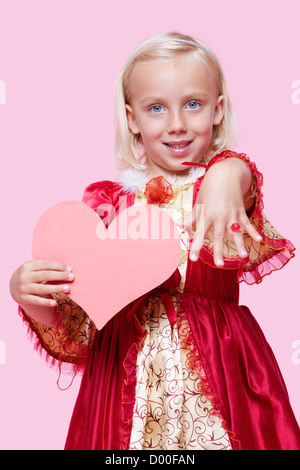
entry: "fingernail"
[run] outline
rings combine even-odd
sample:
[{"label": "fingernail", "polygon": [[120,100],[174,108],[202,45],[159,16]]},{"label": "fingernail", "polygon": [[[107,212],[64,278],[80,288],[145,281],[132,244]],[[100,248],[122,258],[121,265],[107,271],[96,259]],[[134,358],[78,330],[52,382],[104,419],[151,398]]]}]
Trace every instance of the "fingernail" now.
[{"label": "fingernail", "polygon": [[69,290],[69,285],[65,285],[63,289],[64,289],[65,292],[68,292]]},{"label": "fingernail", "polygon": [[217,259],[219,260],[216,260],[216,265],[219,266],[223,266],[224,264],[224,263],[221,259]]},{"label": "fingernail", "polygon": [[69,280],[73,280],[74,279],[74,275],[75,274],[72,273],[68,274],[68,278]]},{"label": "fingernail", "polygon": [[195,253],[191,253],[193,254],[190,254],[190,260],[194,262],[195,261],[197,261],[198,257]]},{"label": "fingernail", "polygon": [[50,305],[54,307],[55,305],[56,307],[56,301],[55,300],[51,300],[50,303]]},{"label": "fingernail", "polygon": [[246,256],[248,254],[247,251],[243,250],[241,250],[241,254],[242,256]]},{"label": "fingernail", "polygon": [[255,238],[259,241],[262,241],[262,236],[259,235]]},{"label": "fingernail", "polygon": [[66,269],[68,271],[72,271],[72,268],[69,266],[67,266]]}]

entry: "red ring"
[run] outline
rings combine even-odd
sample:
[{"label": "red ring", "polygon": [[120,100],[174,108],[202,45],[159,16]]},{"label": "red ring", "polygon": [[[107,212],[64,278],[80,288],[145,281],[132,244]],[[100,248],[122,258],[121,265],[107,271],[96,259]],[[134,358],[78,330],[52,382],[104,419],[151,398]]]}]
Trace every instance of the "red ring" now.
[{"label": "red ring", "polygon": [[233,232],[237,232],[241,231],[241,225],[238,223],[233,223],[230,227],[230,228]]}]

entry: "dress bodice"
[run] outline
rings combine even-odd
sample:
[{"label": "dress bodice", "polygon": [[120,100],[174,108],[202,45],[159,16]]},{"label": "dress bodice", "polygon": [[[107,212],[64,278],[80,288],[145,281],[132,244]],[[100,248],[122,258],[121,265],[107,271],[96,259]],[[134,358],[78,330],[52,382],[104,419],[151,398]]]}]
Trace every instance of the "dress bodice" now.
[{"label": "dress bodice", "polygon": [[[224,300],[238,303],[238,294],[239,290],[237,280],[237,269],[225,270],[209,265],[199,258],[197,262],[192,262],[189,258],[189,249],[192,239],[192,234],[185,228],[178,227],[181,247],[181,256],[177,271],[173,276],[173,282],[168,281],[165,285],[169,290],[174,292],[189,293],[210,299]],[[170,201],[164,204],[160,204],[160,208],[166,211],[175,222],[184,219],[192,210],[196,189],[194,181],[186,184],[172,184],[173,194],[174,195]],[[135,192],[134,204],[147,204],[147,199],[143,188]],[[180,277],[178,275],[179,271]]]},{"label": "dress bodice", "polygon": [[[229,300],[234,302],[238,302],[238,284],[243,281],[250,285],[260,283],[264,277],[274,271],[282,268],[294,255],[295,248],[292,243],[278,232],[265,215],[262,190],[263,176],[257,169],[255,163],[250,161],[247,155],[230,151],[225,151],[213,158],[206,167],[202,165],[190,168],[189,174],[184,177],[171,176],[168,180],[173,189],[173,197],[164,204],[160,203],[160,207],[168,212],[175,221],[183,217],[191,211],[205,174],[209,167],[227,158],[240,158],[251,170],[253,177],[254,192],[256,196],[255,204],[247,213],[250,222],[262,237],[262,242],[255,241],[245,230],[243,237],[244,244],[248,254],[247,258],[241,259],[238,255],[234,242],[228,239],[226,232],[224,236],[223,251],[224,266],[220,269],[215,266],[213,256],[213,232],[212,228],[205,234],[204,243],[197,262],[192,262],[188,259],[189,233],[181,233],[181,258],[178,268],[174,274],[174,280],[181,279],[176,285],[179,292],[188,292],[211,299]],[[113,215],[134,204],[146,204],[145,188],[150,179],[146,172],[131,167],[121,172],[116,182],[108,181],[99,181],[88,186],[84,192],[83,201],[96,211],[107,227],[113,217],[109,214],[111,206]],[[164,283],[168,286],[173,283]]]}]

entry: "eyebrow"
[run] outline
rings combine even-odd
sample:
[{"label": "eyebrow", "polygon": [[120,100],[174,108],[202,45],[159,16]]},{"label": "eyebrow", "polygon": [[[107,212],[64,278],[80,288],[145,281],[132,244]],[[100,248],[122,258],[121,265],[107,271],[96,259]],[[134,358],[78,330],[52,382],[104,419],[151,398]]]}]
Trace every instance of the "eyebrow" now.
[{"label": "eyebrow", "polygon": [[[184,96],[183,100],[186,101],[193,98],[198,98],[202,99],[207,97],[208,96],[207,93],[201,92],[196,92],[194,93],[190,93],[185,96]],[[141,102],[142,103],[149,101],[163,101],[164,99],[164,98],[157,96],[151,96],[153,97],[148,97],[143,99]]]}]

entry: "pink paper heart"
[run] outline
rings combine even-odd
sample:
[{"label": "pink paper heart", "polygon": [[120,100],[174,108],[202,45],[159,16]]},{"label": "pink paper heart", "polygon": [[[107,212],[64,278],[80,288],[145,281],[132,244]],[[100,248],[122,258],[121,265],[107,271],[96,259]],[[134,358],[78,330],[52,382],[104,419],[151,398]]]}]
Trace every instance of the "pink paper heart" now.
[{"label": "pink paper heart", "polygon": [[[129,303],[158,286],[170,277],[178,266],[181,254],[180,242],[178,229],[169,215],[157,206],[149,205],[135,205],[124,210],[114,218],[107,230],[98,215],[84,203],[77,201],[67,201],[55,205],[44,213],[36,225],[33,237],[32,249],[33,259],[44,259],[62,262],[72,267],[75,279],[70,285],[68,296],[81,306],[93,321],[98,329],[104,326],[108,320]],[[52,325],[47,309],[27,305],[23,307],[28,314],[41,323]]]}]

